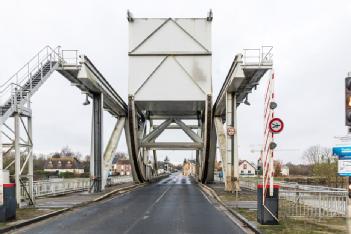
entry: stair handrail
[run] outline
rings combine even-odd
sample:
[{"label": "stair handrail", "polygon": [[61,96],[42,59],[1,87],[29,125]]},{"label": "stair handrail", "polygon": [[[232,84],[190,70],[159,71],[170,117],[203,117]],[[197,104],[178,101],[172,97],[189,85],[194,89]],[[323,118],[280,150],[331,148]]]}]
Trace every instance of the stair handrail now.
[{"label": "stair handrail", "polygon": [[[7,85],[10,81],[17,77],[20,72],[24,70],[24,68],[27,68],[27,72],[30,68],[29,67],[30,65],[35,59],[39,61],[40,62],[40,56],[44,50],[46,52],[46,56],[41,60],[42,61],[48,58],[52,55],[55,55],[51,58],[55,59],[51,61],[58,61],[62,60],[62,58],[60,54],[60,46],[58,46],[54,49],[53,49],[48,45],[43,48],[37,53],[23,66],[13,75],[6,81],[2,84],[0,85],[0,89],[4,89],[2,88]],[[36,64],[38,65],[34,68],[38,68],[40,65],[41,64]],[[13,83],[19,83],[17,82],[10,82]],[[26,75],[31,75],[27,73]],[[0,91],[1,94],[3,92],[1,91]]]},{"label": "stair handrail", "polygon": [[[7,80],[2,84],[0,85],[0,89],[1,101],[0,106],[4,104],[3,102],[9,99],[10,96],[5,98],[6,100],[2,97],[7,93],[12,95],[13,91],[13,88],[18,86],[22,87],[22,84],[26,82],[31,79],[33,74],[41,69],[45,63],[49,61],[52,62],[56,61],[57,62],[62,62],[63,60],[60,54],[61,47],[59,45],[54,49],[47,45],[38,52],[23,66],[13,75]],[[16,86],[13,85],[16,84]]]}]

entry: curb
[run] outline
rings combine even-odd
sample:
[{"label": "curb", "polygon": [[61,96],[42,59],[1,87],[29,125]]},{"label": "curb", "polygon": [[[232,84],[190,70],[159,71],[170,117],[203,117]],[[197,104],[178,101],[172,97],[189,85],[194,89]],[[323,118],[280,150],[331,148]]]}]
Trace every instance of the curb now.
[{"label": "curb", "polygon": [[5,233],[15,229],[23,227],[31,224],[36,223],[41,221],[58,215],[76,208],[84,207],[85,206],[93,203],[98,202],[107,198],[114,194],[121,192],[125,193],[141,187],[145,186],[145,183],[140,183],[142,184],[137,184],[113,190],[101,196],[90,201],[84,202],[73,206],[68,208],[66,208],[46,214],[27,220],[11,225],[6,227],[0,228],[0,233]]},{"label": "curb", "polygon": [[145,183],[140,183],[142,184],[136,184],[129,186],[113,190],[112,191],[105,194],[91,201],[91,203],[100,201],[106,198],[111,196],[112,195],[123,191],[124,192],[129,192],[124,190],[131,190],[135,188],[135,189],[138,188],[145,186]]},{"label": "curb", "polygon": [[43,215],[33,218],[29,220],[26,220],[22,222],[6,227],[0,229],[0,233],[5,233],[12,230],[35,223],[43,220],[49,218],[56,216],[67,211],[71,209],[72,208],[66,208],[56,211]]},{"label": "curb", "polygon": [[[200,187],[208,194],[215,198],[224,208],[238,219],[242,222],[252,231],[257,234],[262,234],[262,232],[261,231],[257,229],[257,227],[250,222],[243,216],[237,212],[231,209],[226,205],[224,203],[212,188],[211,188],[206,185],[199,183]],[[209,191],[206,191],[207,190]]]}]

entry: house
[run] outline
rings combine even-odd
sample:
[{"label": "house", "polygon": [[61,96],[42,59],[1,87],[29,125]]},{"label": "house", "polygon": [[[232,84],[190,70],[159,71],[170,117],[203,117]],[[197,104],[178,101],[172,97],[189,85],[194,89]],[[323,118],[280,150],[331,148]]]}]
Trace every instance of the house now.
[{"label": "house", "polygon": [[123,158],[115,157],[112,162],[112,174],[115,175],[131,175],[132,171],[131,164],[129,159]]},{"label": "house", "polygon": [[240,160],[239,163],[239,168],[240,176],[246,177],[255,176],[256,174],[256,167],[251,163],[246,160]]},{"label": "house", "polygon": [[281,171],[281,175],[284,176],[289,176],[289,167],[285,165],[283,167],[282,165]]},{"label": "house", "polygon": [[184,176],[195,175],[195,171],[196,165],[194,160],[187,160],[185,159],[183,163],[183,174]]},{"label": "house", "polygon": [[223,169],[222,161],[217,161],[216,159],[215,164],[215,171],[219,172],[220,171],[224,170]]},{"label": "house", "polygon": [[68,156],[55,156],[48,158],[45,162],[44,167],[44,171],[51,172],[56,172],[60,173],[69,172],[76,174],[80,174],[84,173],[84,169],[82,164],[80,162],[76,157]]}]

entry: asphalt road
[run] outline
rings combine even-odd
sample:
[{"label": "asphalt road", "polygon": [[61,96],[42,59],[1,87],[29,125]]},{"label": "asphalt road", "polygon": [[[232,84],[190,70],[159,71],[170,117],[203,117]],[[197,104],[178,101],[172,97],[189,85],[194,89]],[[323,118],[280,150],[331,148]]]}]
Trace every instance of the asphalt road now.
[{"label": "asphalt road", "polygon": [[172,176],[159,182],[113,198],[78,209],[33,225],[28,226],[16,231],[16,233],[66,233],[112,233],[135,234],[142,233],[159,234],[188,233],[211,234],[218,233],[222,234],[231,233],[243,233],[240,228],[233,223],[230,219],[214,207],[206,197],[202,194],[197,185],[192,182],[189,177],[185,177],[173,174]]}]

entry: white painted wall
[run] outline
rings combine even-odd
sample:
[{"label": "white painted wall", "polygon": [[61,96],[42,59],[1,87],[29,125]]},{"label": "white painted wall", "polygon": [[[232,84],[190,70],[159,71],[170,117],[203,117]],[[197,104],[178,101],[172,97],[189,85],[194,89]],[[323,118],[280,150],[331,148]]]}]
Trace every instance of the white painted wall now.
[{"label": "white painted wall", "polygon": [[206,100],[206,94],[212,94],[211,35],[211,23],[205,19],[154,19],[136,18],[134,21],[129,23],[129,54],[135,56],[129,56],[129,84],[128,93],[135,96],[135,101],[202,101]]}]

